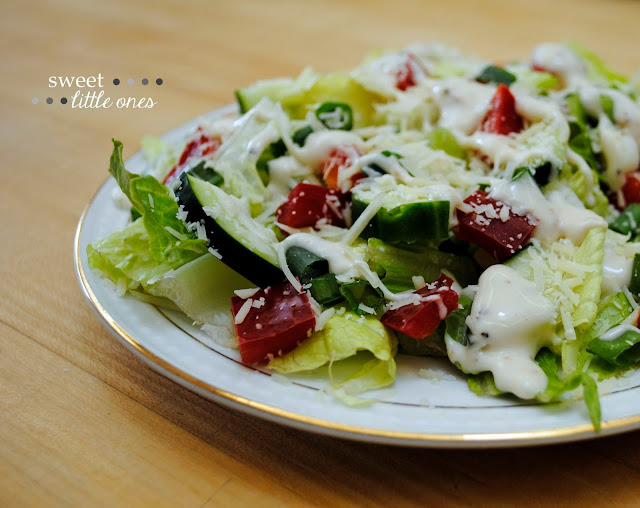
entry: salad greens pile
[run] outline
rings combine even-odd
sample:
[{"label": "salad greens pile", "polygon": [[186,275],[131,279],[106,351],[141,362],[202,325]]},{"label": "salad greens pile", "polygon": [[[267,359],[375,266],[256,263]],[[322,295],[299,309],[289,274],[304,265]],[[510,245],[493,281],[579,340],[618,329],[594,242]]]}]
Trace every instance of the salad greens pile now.
[{"label": "salad greens pile", "polygon": [[446,357],[468,376],[469,388],[480,395],[509,395],[546,402],[583,397],[596,429],[601,419],[597,381],[626,374],[640,362],[640,335],[637,303],[640,293],[640,89],[580,45],[547,43],[536,46],[530,59],[502,65],[480,61],[443,46],[416,44],[398,51],[376,52],[349,73],[317,74],[308,69],[295,78],[259,82],[236,92],[240,115],[206,120],[176,143],[147,138],[142,143],[148,166],[140,176],[125,169],[120,141],[115,141],[109,169],[120,190],[115,202],[131,211],[130,224],[87,248],[89,265],[116,285],[118,293],[184,312],[222,345],[237,348],[244,363],[268,362],[266,367],[283,375],[328,367],[330,393],[350,406],[373,402],[359,394],[394,384],[397,353]]}]

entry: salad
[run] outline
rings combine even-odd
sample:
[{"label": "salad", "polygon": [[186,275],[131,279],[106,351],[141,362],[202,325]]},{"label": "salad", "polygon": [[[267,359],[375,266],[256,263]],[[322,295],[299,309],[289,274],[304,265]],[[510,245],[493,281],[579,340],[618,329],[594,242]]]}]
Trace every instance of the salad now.
[{"label": "salad", "polygon": [[114,283],[118,291],[161,306],[179,309],[223,346],[237,348],[243,364],[260,364],[282,375],[310,371],[329,365],[327,390],[347,405],[369,404],[374,400],[360,394],[393,385],[400,354],[442,356],[466,374],[470,389],[481,395],[504,395],[545,402],[582,397],[597,429],[601,421],[597,382],[632,371],[640,360],[639,298],[640,293],[640,88],[576,43],[537,45],[529,59],[503,64],[480,61],[441,45],[414,44],[402,50],[376,52],[351,71],[321,75],[307,69],[296,78],[261,81],[236,92],[240,114],[204,121],[178,144],[149,138],[142,141],[148,169],[139,175],[125,169],[122,144],[115,140],[109,168],[119,187],[113,199],[132,213],[128,226],[87,247],[89,266]]}]

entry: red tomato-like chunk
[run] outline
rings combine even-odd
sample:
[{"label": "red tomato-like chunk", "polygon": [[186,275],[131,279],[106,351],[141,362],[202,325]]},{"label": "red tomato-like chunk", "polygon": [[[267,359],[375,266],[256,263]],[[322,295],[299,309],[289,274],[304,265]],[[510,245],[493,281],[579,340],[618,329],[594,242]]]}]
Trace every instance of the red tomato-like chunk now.
[{"label": "red tomato-like chunk", "polygon": [[499,261],[506,259],[522,248],[522,245],[526,243],[537,223],[536,219],[530,215],[517,215],[508,204],[496,200],[488,196],[486,192],[477,190],[466,198],[463,203],[456,210],[458,225],[454,229],[454,233],[459,239],[479,246],[487,251]]},{"label": "red tomato-like chunk", "polygon": [[623,208],[632,203],[640,203],[640,167],[639,170],[634,172],[628,173],[625,178],[625,181],[621,189],[621,192],[624,203],[619,203],[620,207]]},{"label": "red tomato-like chunk", "polygon": [[214,154],[222,143],[220,138],[207,135],[203,133],[202,128],[199,126],[195,137],[187,143],[177,163],[165,177],[162,184],[165,184],[180,176],[181,173],[189,169],[194,159],[201,159]]},{"label": "red tomato-like chunk", "polygon": [[[333,189],[340,190],[339,173],[343,168],[347,168],[352,165],[353,158],[359,156],[360,153],[355,145],[342,148],[335,148],[330,152],[329,156],[324,162],[322,172],[323,179],[329,188]],[[356,181],[366,176],[362,172],[358,172],[349,178],[348,188],[352,188]]]},{"label": "red tomato-like chunk", "polygon": [[335,190],[319,185],[304,183],[299,183],[290,193],[286,201],[280,205],[275,214],[277,222],[294,228],[315,227],[319,221],[323,220],[329,224],[340,227],[346,227],[345,215],[349,200],[347,195]]},{"label": "red tomato-like chunk", "polygon": [[497,88],[491,102],[491,108],[485,117],[481,126],[481,130],[487,132],[496,134],[507,135],[511,133],[519,133],[523,128],[523,121],[521,116],[516,112],[516,102],[514,97],[507,86],[501,83]]},{"label": "red tomato-like chunk", "polygon": [[416,86],[417,82],[416,82],[412,65],[413,56],[409,54],[405,62],[401,66],[396,73],[395,77],[396,81],[396,88],[401,91],[405,91],[409,88]]},{"label": "red tomato-like chunk", "polygon": [[443,320],[454,310],[458,307],[458,294],[451,287],[454,281],[449,277],[443,274],[438,279],[415,291],[422,298],[416,303],[410,303],[401,307],[385,311],[380,322],[398,332],[416,339],[423,339],[432,334]]},{"label": "red tomato-like chunk", "polygon": [[256,363],[289,352],[311,335],[315,327],[316,319],[306,293],[300,293],[286,280],[285,282],[258,291],[246,300],[235,295],[231,300],[238,344],[242,362],[246,364]]}]

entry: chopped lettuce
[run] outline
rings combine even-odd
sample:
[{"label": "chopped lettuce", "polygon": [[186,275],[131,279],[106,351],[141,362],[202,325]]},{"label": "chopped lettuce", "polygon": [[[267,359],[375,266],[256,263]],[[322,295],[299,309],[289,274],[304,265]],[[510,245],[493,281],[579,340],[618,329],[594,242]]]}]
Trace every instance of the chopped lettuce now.
[{"label": "chopped lettuce", "polygon": [[566,379],[561,376],[561,365],[560,358],[549,349],[543,347],[536,356],[536,361],[547,377],[548,381],[545,391],[538,395],[538,399],[543,402],[549,402],[557,399],[564,393],[575,389],[580,385],[581,379],[581,373],[575,372],[567,377]]},{"label": "chopped lettuce", "polygon": [[114,282],[122,295],[127,290],[135,297],[163,307],[178,308],[196,322],[208,324],[219,329],[215,332],[229,339],[233,327],[228,309],[229,305],[229,296],[235,288],[251,287],[251,283],[225,265],[211,254],[198,255],[190,251],[182,251],[180,256],[176,254],[159,263],[153,256],[150,247],[149,236],[144,226],[143,220],[139,219],[121,231],[112,234],[88,246],[87,251],[89,265],[103,276]]},{"label": "chopped lettuce", "polygon": [[[150,250],[155,259],[160,262],[175,257],[179,259],[193,258],[206,252],[207,246],[205,241],[196,238],[192,231],[188,229],[184,221],[177,218],[179,207],[168,189],[151,176],[145,176],[132,179],[130,183],[131,187],[131,199],[137,209],[143,211],[143,222],[149,236]],[[186,253],[193,252],[193,257]]]},{"label": "chopped lettuce", "polygon": [[110,173],[116,181],[119,187],[129,200],[134,208],[142,215],[144,211],[140,203],[134,201],[131,196],[131,181],[136,178],[139,178],[139,175],[130,172],[125,168],[122,155],[123,145],[120,141],[113,139],[112,140],[114,147],[110,159],[109,171]]},{"label": "chopped lettuce", "polygon": [[[536,356],[535,360],[548,378],[546,389],[535,397],[541,402],[546,403],[562,400],[563,395],[576,389],[581,386],[583,387],[583,398],[593,425],[596,431],[600,431],[601,415],[597,384],[590,374],[577,371],[567,375],[562,372],[560,358],[550,350],[543,347]],[[468,384],[470,389],[478,395],[498,396],[505,393],[496,387],[492,372],[483,372],[468,376]]]},{"label": "chopped lettuce", "polygon": [[615,87],[628,82],[628,77],[611,69],[597,56],[585,47],[574,41],[568,43],[572,50],[584,61],[587,66],[589,78],[595,82],[610,87]]},{"label": "chopped lettuce", "polygon": [[113,281],[118,287],[122,295],[127,290],[145,290],[163,277],[166,273],[187,263],[201,255],[189,250],[178,253],[159,262],[153,255],[150,245],[149,235],[141,218],[125,228],[91,244],[87,248],[87,253],[89,265],[103,276]]},{"label": "chopped lettuce", "polygon": [[524,65],[519,64],[507,66],[507,69],[516,76],[516,82],[518,86],[522,86],[542,92],[547,92],[556,89],[559,84],[558,78],[549,72],[539,71],[535,71]]},{"label": "chopped lettuce", "polygon": [[[332,384],[331,391],[342,401],[352,404],[358,400],[352,397],[362,392],[381,388],[391,385],[395,379],[396,367],[394,357],[397,347],[396,337],[384,327],[376,317],[366,316],[359,316],[349,311],[343,315],[335,315],[330,318],[323,329],[316,332],[292,351],[280,357],[276,357],[269,362],[267,367],[283,374],[314,370],[328,363]],[[367,355],[357,354],[358,369],[344,380],[333,380],[332,370],[334,362],[355,357],[358,351],[369,351]]]},{"label": "chopped lettuce", "polygon": [[429,133],[428,137],[431,148],[435,150],[441,150],[449,155],[463,160],[467,159],[466,151],[460,146],[454,134],[449,130],[444,127],[438,127]]},{"label": "chopped lettuce", "polygon": [[[249,145],[257,135],[266,133],[271,134],[273,143],[278,140],[279,136],[273,121],[254,110],[243,117],[242,121],[233,133],[217,151],[211,165],[224,178],[222,188],[225,192],[238,198],[245,198],[249,201],[252,217],[258,215],[262,210],[264,201],[267,191],[257,168],[257,163],[261,154],[249,149]],[[277,114],[275,104],[265,99],[260,105],[271,114]]]},{"label": "chopped lettuce", "polygon": [[478,395],[497,396],[505,393],[497,388],[492,372],[486,371],[475,374],[470,374],[467,379],[468,385],[471,390]]},{"label": "chopped lettuce", "polygon": [[581,382],[583,389],[583,397],[588,410],[591,421],[597,433],[600,431],[601,423],[601,410],[597,384],[593,377],[586,373],[582,375]]},{"label": "chopped lettuce", "polygon": [[586,274],[582,284],[574,291],[579,297],[579,301],[572,315],[573,327],[586,327],[591,325],[596,317],[600,296],[602,281],[602,265],[604,253],[604,245],[606,234],[606,229],[600,228],[594,228],[589,231],[587,235],[573,257],[573,261],[579,264],[590,268],[590,271]]},{"label": "chopped lettuce", "polygon": [[177,218],[179,208],[172,195],[170,190],[151,176],[140,176],[126,170],[122,158],[122,143],[114,140],[114,147],[110,161],[110,172],[141,217],[124,229],[95,242],[87,247],[87,253],[89,265],[116,284],[121,294],[128,290],[138,297],[149,300],[153,296],[153,303],[164,304],[170,301],[175,303],[189,315],[195,314],[191,311],[191,304],[185,304],[185,298],[166,290],[166,284],[155,287],[156,283],[164,278],[171,272],[203,256],[207,251],[206,241],[196,238],[183,221]]},{"label": "chopped lettuce", "polygon": [[179,208],[170,190],[151,176],[140,176],[130,172],[125,168],[122,156],[123,147],[121,141],[113,140],[114,147],[110,160],[110,166],[109,171],[116,180],[120,188],[127,197],[136,211],[142,215],[144,226],[148,235],[149,249],[154,259],[160,263],[167,261],[171,267],[177,267],[206,252],[207,246],[204,240],[197,239],[192,231],[188,229],[185,223],[177,217]]},{"label": "chopped lettuce", "polygon": [[472,259],[443,252],[433,248],[415,245],[407,245],[403,248],[391,245],[376,238],[369,238],[367,246],[367,261],[377,270],[384,274],[383,281],[387,288],[393,291],[398,292],[410,289],[414,289],[413,276],[421,276],[428,282],[435,280],[440,276],[443,270],[450,271],[459,283],[463,286],[475,283],[479,277]]},{"label": "chopped lettuce", "polygon": [[[599,215],[606,218],[610,215],[609,202],[607,198],[598,185],[598,175],[594,170],[591,183],[586,175],[575,166],[567,164],[561,170],[558,177],[558,184],[565,184],[570,187],[586,208],[593,211]],[[556,182],[547,187],[551,189]]]}]

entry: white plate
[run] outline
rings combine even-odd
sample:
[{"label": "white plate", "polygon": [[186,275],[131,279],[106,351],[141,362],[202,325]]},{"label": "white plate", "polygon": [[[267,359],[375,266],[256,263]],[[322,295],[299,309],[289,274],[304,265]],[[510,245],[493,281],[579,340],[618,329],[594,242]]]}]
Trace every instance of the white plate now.
[{"label": "white plate", "polygon": [[[111,282],[96,275],[88,266],[85,252],[88,244],[126,225],[128,213],[116,207],[110,197],[116,183],[111,178],[98,191],[80,219],[76,236],[74,253],[76,270],[81,287],[93,308],[111,332],[152,367],[169,378],[203,396],[254,415],[309,431],[366,441],[416,446],[464,447],[491,447],[538,444],[596,437],[582,401],[566,402],[550,405],[520,402],[506,398],[478,397],[468,389],[463,376],[445,360],[397,355],[398,372],[394,387],[371,394],[380,401],[365,408],[346,407],[321,391],[327,380],[314,376],[284,377],[242,365],[237,351],[216,345],[183,315],[152,306],[127,296],[118,298]],[[601,436],[640,428],[640,370],[632,375],[600,388],[603,420]],[[202,120],[196,119],[165,135],[167,140],[180,138]],[[138,152],[126,162],[130,171],[141,172],[144,158]],[[208,119],[235,112],[235,107],[227,107],[204,116]],[[433,369],[441,379],[427,379],[419,375],[420,369]]]}]

